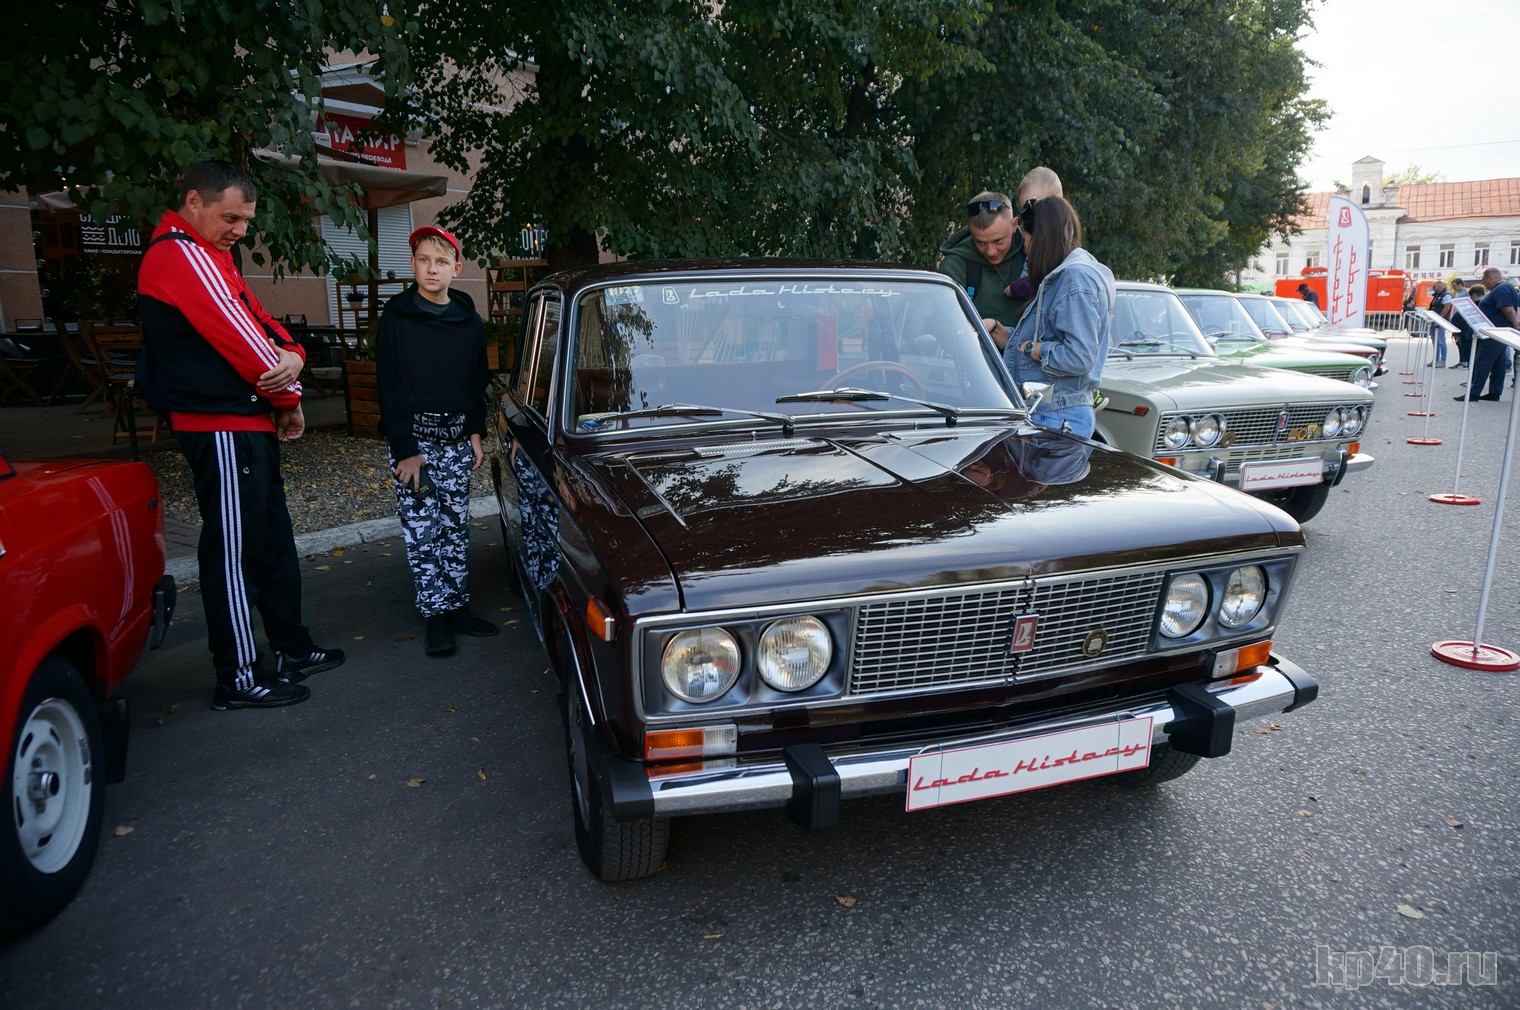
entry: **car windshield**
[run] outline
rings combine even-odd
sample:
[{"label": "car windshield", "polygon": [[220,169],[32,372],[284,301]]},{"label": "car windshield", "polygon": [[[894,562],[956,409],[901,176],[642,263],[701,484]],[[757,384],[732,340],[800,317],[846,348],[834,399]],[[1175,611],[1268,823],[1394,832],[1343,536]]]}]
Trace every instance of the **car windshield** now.
[{"label": "car windshield", "polygon": [[1258,327],[1267,334],[1289,335],[1295,332],[1294,328],[1267,298],[1259,296],[1242,296],[1238,301]]},{"label": "car windshield", "polygon": [[[581,434],[653,426],[733,421],[758,412],[768,419],[892,411],[941,416],[965,408],[1012,409],[1014,405],[992,347],[962,307],[954,286],[923,279],[762,274],[659,279],[593,289],[579,298],[573,323],[572,423]],[[831,398],[797,395],[846,388],[888,395]]]},{"label": "car windshield", "polygon": [[1228,292],[1182,292],[1179,297],[1206,337],[1231,343],[1233,350],[1248,345],[1264,343],[1267,339],[1239,301]]},{"label": "car windshield", "polygon": [[1198,357],[1216,357],[1215,352],[1204,338],[1176,295],[1168,290],[1119,288],[1114,313],[1114,325],[1110,354],[1125,357],[1183,355]]},{"label": "car windshield", "polygon": [[1304,303],[1292,299],[1273,297],[1269,297],[1269,301],[1279,310],[1294,332],[1305,332],[1318,327],[1319,322],[1301,309]]}]

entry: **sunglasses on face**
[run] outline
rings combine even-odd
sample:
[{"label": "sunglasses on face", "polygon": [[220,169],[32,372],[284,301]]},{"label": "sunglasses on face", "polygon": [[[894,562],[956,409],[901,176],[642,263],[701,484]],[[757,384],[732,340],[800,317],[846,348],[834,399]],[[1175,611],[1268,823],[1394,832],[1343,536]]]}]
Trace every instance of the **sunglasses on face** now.
[{"label": "sunglasses on face", "polygon": [[1006,201],[1001,199],[991,199],[985,200],[973,201],[967,204],[967,217],[975,216],[983,213],[998,214],[1011,205]]},{"label": "sunglasses on face", "polygon": [[1019,213],[1018,218],[1021,229],[1025,231],[1032,231],[1034,220],[1034,207],[1039,202],[1039,198],[1031,198],[1024,203],[1023,207]]}]

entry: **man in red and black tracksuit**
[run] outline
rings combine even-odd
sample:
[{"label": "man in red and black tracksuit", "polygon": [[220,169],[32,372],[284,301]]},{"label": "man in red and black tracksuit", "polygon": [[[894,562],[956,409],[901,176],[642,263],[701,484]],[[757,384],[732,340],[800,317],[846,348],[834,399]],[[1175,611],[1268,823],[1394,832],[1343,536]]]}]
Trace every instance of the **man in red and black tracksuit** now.
[{"label": "man in red and black tracksuit", "polygon": [[[301,619],[301,577],[281,473],[279,442],[297,439],[304,429],[299,376],[305,353],[249,291],[230,254],[255,214],[256,189],[251,179],[228,162],[208,161],[191,166],[182,180],[180,208],[163,214],[141,263],[138,285],[150,387],[169,417],[182,451],[191,467],[203,525],[197,552],[209,643],[216,674],[212,709],[277,707],[305,701],[310,691],[300,680],[343,663],[342,650],[317,648]],[[273,675],[264,675],[251,623],[254,609],[259,610],[274,659]]]}]

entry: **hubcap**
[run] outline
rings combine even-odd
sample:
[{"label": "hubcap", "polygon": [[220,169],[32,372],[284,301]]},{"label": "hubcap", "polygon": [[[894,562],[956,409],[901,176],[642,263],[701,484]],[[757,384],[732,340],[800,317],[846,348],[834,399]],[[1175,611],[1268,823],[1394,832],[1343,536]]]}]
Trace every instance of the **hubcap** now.
[{"label": "hubcap", "polygon": [[13,765],[12,791],[13,803],[12,818],[22,852],[39,873],[55,873],[69,864],[83,839],[88,822],[94,784],[92,758],[84,725],[74,707],[64,699],[50,698],[40,703],[23,722]]}]

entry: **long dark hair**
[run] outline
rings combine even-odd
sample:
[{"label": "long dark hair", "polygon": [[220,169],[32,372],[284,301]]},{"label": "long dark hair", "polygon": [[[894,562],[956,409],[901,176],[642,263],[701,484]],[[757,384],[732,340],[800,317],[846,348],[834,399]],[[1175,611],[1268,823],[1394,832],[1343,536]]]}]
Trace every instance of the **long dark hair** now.
[{"label": "long dark hair", "polygon": [[1036,286],[1067,257],[1068,253],[1082,245],[1082,232],[1080,219],[1071,204],[1063,196],[1051,196],[1039,200],[1020,214],[1030,279]]}]

